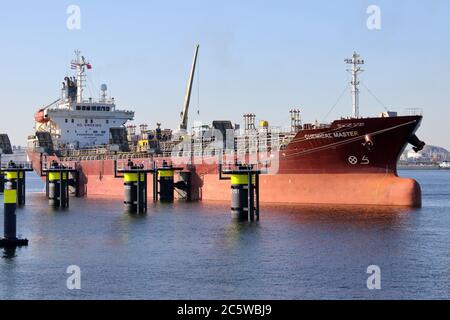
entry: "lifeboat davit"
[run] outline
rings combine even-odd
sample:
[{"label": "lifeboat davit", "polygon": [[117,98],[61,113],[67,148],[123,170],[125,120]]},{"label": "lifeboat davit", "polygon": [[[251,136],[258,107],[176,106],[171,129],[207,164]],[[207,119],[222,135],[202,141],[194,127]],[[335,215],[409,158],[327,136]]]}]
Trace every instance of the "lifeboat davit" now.
[{"label": "lifeboat davit", "polygon": [[39,123],[45,123],[49,122],[49,119],[45,117],[44,110],[45,109],[40,109],[39,111],[35,113],[35,121]]}]

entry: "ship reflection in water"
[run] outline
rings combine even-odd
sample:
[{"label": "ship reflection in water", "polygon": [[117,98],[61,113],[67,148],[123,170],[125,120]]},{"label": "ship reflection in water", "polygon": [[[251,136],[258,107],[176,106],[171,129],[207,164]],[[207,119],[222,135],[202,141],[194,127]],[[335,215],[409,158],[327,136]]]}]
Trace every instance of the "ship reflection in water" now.
[{"label": "ship reflection in water", "polygon": [[[73,199],[69,210],[58,212],[49,209],[43,193],[32,193],[43,189],[37,177],[28,179],[30,192],[26,207],[17,211],[18,233],[30,238],[30,247],[4,252],[0,263],[0,299],[175,299],[180,298],[197,299],[320,299],[449,298],[450,188],[450,171],[408,171],[422,184],[424,203],[422,210],[397,207],[293,206],[262,205],[261,221],[252,223],[238,223],[230,219],[229,204],[220,202],[160,204],[149,206],[149,213],[144,216],[124,215],[122,199]],[[68,290],[66,268],[71,265],[78,265],[82,271],[81,290]],[[370,264],[381,267],[381,290],[367,290],[367,268]]]}]

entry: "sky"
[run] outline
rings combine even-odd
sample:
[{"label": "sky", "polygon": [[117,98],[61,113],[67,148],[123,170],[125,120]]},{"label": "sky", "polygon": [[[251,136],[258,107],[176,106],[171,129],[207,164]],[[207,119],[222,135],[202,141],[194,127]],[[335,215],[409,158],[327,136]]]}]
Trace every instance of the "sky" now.
[{"label": "sky", "polygon": [[[403,114],[406,108],[421,108],[425,117],[417,136],[428,143],[450,149],[450,40],[450,2],[445,0],[421,1],[408,0],[272,1],[195,1],[164,1],[42,0],[38,1],[2,1],[0,5],[0,132],[8,133],[14,145],[25,145],[27,137],[33,130],[35,111],[57,99],[60,94],[60,85],[66,74],[71,74],[70,65],[74,50],[79,49],[92,64],[85,95],[98,98],[101,83],[106,83],[119,108],[136,111],[135,124],[147,123],[153,128],[158,121],[166,128],[175,128],[179,120],[195,44],[200,44],[199,65],[193,90],[189,120],[210,123],[214,120],[229,120],[239,124],[244,113],[255,113],[258,120],[268,120],[272,126],[289,126],[289,109],[299,108],[304,122],[329,121],[352,113],[350,89],[337,101],[350,80],[344,61],[356,50],[365,59],[364,72],[361,76],[361,116],[376,116],[386,108]],[[80,8],[80,28],[67,28],[67,21],[72,15],[66,11],[71,4]],[[366,22],[373,17],[366,9],[375,4],[380,10],[380,29],[369,29]]]}]

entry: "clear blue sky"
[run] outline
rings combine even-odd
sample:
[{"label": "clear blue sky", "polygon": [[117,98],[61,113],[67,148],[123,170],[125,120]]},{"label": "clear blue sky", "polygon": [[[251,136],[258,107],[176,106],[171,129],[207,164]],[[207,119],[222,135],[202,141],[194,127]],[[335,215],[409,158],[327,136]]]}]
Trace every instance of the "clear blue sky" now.
[{"label": "clear blue sky", "polygon": [[[389,108],[401,112],[407,107],[423,108],[425,117],[418,135],[426,142],[450,148],[450,40],[450,2],[445,0],[421,1],[350,1],[138,1],[47,1],[3,1],[0,7],[1,68],[0,77],[0,131],[9,133],[14,143],[24,145],[28,134],[32,131],[34,111],[58,97],[60,84],[67,71],[74,49],[80,49],[93,65],[91,89],[95,97],[101,83],[107,83],[119,105],[136,111],[136,124],[162,122],[164,127],[174,128],[178,121],[195,43],[200,43],[200,116],[196,115],[198,99],[197,80],[192,99],[191,120],[199,119],[209,123],[215,119],[229,119],[239,123],[244,112],[256,113],[258,119],[268,119],[272,125],[287,125],[289,121],[289,108],[301,108],[304,121],[322,120],[346,86],[349,79],[343,59],[357,49],[366,61],[362,82]],[[361,113],[366,116],[376,115],[384,109],[365,89],[361,87]],[[66,28],[67,6],[77,4],[81,10],[81,30],[70,30]],[[366,8],[373,3],[381,8],[381,30],[368,30]],[[327,120],[351,114],[351,99],[348,91]]]}]

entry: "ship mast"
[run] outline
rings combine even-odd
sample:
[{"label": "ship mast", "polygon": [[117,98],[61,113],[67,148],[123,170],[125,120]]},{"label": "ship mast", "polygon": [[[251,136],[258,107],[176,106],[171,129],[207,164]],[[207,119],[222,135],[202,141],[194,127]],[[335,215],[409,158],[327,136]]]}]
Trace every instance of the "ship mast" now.
[{"label": "ship mast", "polygon": [[77,50],[75,51],[76,59],[71,61],[71,67],[75,69],[76,69],[77,74],[76,78],[77,86],[77,103],[82,103],[83,101],[83,91],[85,76],[86,78],[85,72],[86,66],[89,70],[92,66],[85,60],[84,56],[80,56],[81,52]]},{"label": "ship mast", "polygon": [[359,92],[360,92],[358,87],[360,83],[358,79],[358,73],[365,71],[358,65],[363,65],[365,60],[360,59],[360,55],[354,52],[351,59],[345,59],[345,62],[350,65],[352,65],[352,69],[347,69],[347,71],[351,72],[352,76],[351,84],[352,88],[351,93],[352,91],[352,97],[353,117],[355,118],[360,118],[359,107]]}]

